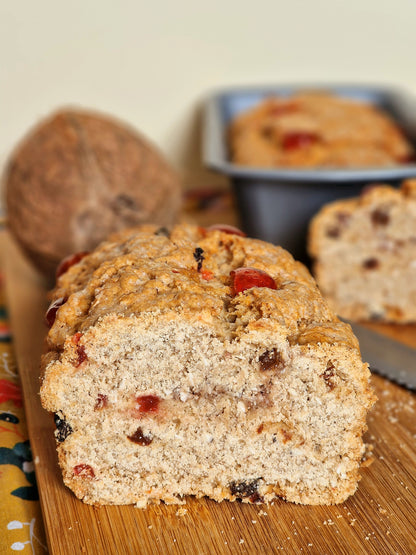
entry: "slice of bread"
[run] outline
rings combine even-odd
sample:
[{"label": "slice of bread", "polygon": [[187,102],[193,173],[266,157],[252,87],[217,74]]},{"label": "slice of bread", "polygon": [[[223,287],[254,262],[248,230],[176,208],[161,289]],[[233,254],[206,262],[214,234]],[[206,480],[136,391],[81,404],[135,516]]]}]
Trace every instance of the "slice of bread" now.
[{"label": "slice of bread", "polygon": [[388,322],[403,323],[416,321],[416,180],[408,180],[398,189],[385,185],[376,185],[365,189],[359,198],[336,201],[325,206],[311,222],[309,237],[309,251],[314,261],[314,273],[321,291],[335,311],[343,317],[353,320],[376,320]]},{"label": "slice of bread", "polygon": [[64,481],[83,501],[93,504],[134,504],[143,507],[151,502],[181,503],[189,495],[250,502],[268,502],[276,496],[301,504],[327,504],[343,502],[357,487],[367,413],[375,398],[369,384],[369,369],[361,360],[358,344],[349,326],[339,321],[325,303],[308,271],[281,248],[242,236],[230,228],[212,229],[181,225],[169,231],[151,226],[119,234],[69,268],[59,279],[53,297],[56,306],[47,312],[51,327],[48,337],[49,352],[44,355],[41,397],[44,408],[55,413],[57,448]]}]

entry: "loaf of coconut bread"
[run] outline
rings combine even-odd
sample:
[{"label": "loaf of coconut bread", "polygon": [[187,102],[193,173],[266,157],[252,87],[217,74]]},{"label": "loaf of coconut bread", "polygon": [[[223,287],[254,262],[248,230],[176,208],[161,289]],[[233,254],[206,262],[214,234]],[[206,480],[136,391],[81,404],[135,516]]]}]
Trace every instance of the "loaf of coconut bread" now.
[{"label": "loaf of coconut bread", "polygon": [[277,496],[293,502],[307,504],[340,504],[356,490],[364,447],[362,436],[366,428],[366,414],[376,399],[369,384],[369,366],[362,362],[357,341],[348,325],[338,320],[327,305],[307,269],[282,248],[243,236],[239,230],[226,226],[199,227],[180,224],[170,230],[150,225],[118,234],[89,254],[83,253],[63,263],[47,316],[50,329],[47,339],[48,351],[42,358],[41,400],[44,408],[55,414],[57,449],[64,482],[83,501],[90,504],[134,504],[141,508],[150,503],[183,503],[187,496],[256,503],[268,502]]},{"label": "loaf of coconut bread", "polygon": [[231,123],[229,131],[229,142],[231,158],[234,163],[248,166],[285,168],[336,168],[383,167],[410,163],[414,158],[414,149],[392,117],[375,105],[316,90],[317,91],[301,91],[287,97],[279,96],[267,98],[252,108],[237,115]]},{"label": "loaf of coconut bread", "polygon": [[375,320],[388,322],[403,323],[416,321],[416,180],[406,180],[399,189],[387,185],[377,185],[365,188],[360,197],[333,202],[322,208],[311,223],[309,237],[309,252],[314,261],[314,273],[320,288],[332,308],[341,316],[353,320]]}]

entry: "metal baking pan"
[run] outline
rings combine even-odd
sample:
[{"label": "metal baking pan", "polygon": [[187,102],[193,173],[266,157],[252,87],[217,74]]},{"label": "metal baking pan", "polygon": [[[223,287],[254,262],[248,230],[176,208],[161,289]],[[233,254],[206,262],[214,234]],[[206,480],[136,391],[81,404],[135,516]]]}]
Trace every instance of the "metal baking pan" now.
[{"label": "metal baking pan", "polygon": [[247,234],[282,246],[290,251],[296,258],[306,261],[306,233],[311,217],[326,203],[334,200],[358,195],[365,185],[376,182],[397,185],[404,178],[416,176],[416,163],[385,168],[345,169],[273,169],[246,167],[230,162],[227,140],[227,130],[230,123],[238,114],[252,108],[266,98],[273,96],[289,96],[301,90],[324,90],[340,96],[367,102],[380,108],[394,119],[416,148],[416,99],[407,93],[397,89],[380,86],[309,84],[304,85],[292,85],[225,89],[214,93],[206,100],[204,111],[203,140],[203,160],[207,167],[230,177],[233,186],[242,227]]}]

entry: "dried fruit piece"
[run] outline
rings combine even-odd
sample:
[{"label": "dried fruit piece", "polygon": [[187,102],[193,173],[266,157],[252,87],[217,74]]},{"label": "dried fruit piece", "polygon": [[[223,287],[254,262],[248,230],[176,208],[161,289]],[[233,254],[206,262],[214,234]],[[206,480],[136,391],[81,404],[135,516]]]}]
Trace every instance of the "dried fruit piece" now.
[{"label": "dried fruit piece", "polygon": [[144,413],[148,413],[150,412],[155,413],[159,410],[160,398],[154,395],[144,395],[136,397],[139,412]]},{"label": "dried fruit piece", "polygon": [[334,225],[328,228],[326,232],[327,236],[333,238],[338,238],[341,234],[341,230],[348,225],[352,215],[346,212],[340,211],[335,214],[338,225]]},{"label": "dried fruit piece", "polygon": [[67,297],[60,297],[51,303],[47,310],[45,315],[45,319],[46,325],[50,328],[51,328],[55,321],[57,312],[60,307],[67,301]]},{"label": "dried fruit piece", "polygon": [[79,464],[74,467],[73,472],[75,476],[78,476],[84,478],[91,479],[95,477],[95,474],[93,469],[90,465],[86,464]]},{"label": "dried fruit piece", "polygon": [[72,338],[72,342],[76,345],[77,345],[77,360],[75,364],[75,367],[79,367],[85,360],[88,360],[88,357],[85,351],[85,346],[83,345],[79,345],[79,342],[83,334],[80,332],[76,332]]},{"label": "dried fruit piece", "polygon": [[326,231],[326,235],[331,238],[335,238],[333,239],[339,238],[340,234],[340,228],[337,226],[331,226],[333,227],[329,227]]},{"label": "dried fruit piece", "polygon": [[340,211],[336,213],[336,217],[339,223],[345,225],[351,220],[351,214],[347,212],[341,211]]},{"label": "dried fruit piece", "polygon": [[282,145],[283,149],[287,150],[291,150],[308,147],[315,143],[319,141],[319,136],[315,133],[311,132],[297,131],[289,132],[285,134],[282,140]]},{"label": "dried fruit piece", "polygon": [[96,404],[95,402],[94,410],[100,410],[106,408],[108,404],[108,396],[104,394],[99,393],[97,397]]},{"label": "dried fruit piece", "polygon": [[243,237],[246,237],[246,234],[238,228],[231,225],[225,224],[216,224],[209,226],[207,229],[208,232],[217,230],[228,234],[235,235]]},{"label": "dried fruit piece", "polygon": [[76,264],[81,260],[87,255],[89,254],[89,251],[81,251],[83,252],[76,253],[68,256],[63,259],[58,266],[56,272],[56,278],[58,278],[69,270],[70,267]]},{"label": "dried fruit piece", "polygon": [[264,502],[264,498],[257,492],[256,492],[250,496],[250,502],[253,503],[262,503]]},{"label": "dried fruit piece", "polygon": [[333,379],[335,375],[335,368],[331,360],[327,361],[327,366],[325,370],[321,375],[321,376],[324,380],[329,390],[333,390],[335,386],[334,380]]},{"label": "dried fruit piece", "polygon": [[207,281],[211,281],[214,277],[214,275],[211,271],[204,269],[203,268],[200,272],[201,277],[205,280]]},{"label": "dried fruit piece", "polygon": [[261,371],[265,371],[273,369],[280,370],[284,367],[284,363],[282,359],[281,353],[275,348],[270,350],[266,350],[259,358],[260,368]]},{"label": "dried fruit piece", "polygon": [[386,226],[389,222],[390,221],[390,217],[387,209],[386,209],[379,208],[374,210],[371,214],[371,220],[374,225],[382,226]]},{"label": "dried fruit piece", "polygon": [[415,154],[411,153],[413,154],[408,154],[404,156],[403,156],[397,161],[402,164],[412,164],[416,161],[416,157]]},{"label": "dried fruit piece", "polygon": [[[285,444],[292,439],[293,435],[292,433],[285,428],[283,427],[282,426],[279,430],[279,431],[281,434],[283,439],[282,440],[283,444]],[[332,387],[331,388],[332,390]]]},{"label": "dried fruit piece", "polygon": [[73,431],[73,430],[69,423],[57,413],[55,413],[54,418],[56,429],[55,436],[58,442],[63,442]]},{"label": "dried fruit piece", "polygon": [[272,289],[277,289],[274,279],[268,274],[262,270],[248,267],[243,267],[230,272],[231,280],[232,294],[235,295],[253,287],[264,287]]},{"label": "dried fruit piece", "polygon": [[376,258],[370,258],[363,261],[362,266],[366,269],[371,270],[376,269],[379,267],[380,263],[378,259]]},{"label": "dried fruit piece", "polygon": [[248,483],[244,481],[238,482],[232,481],[229,486],[232,494],[233,495],[239,498],[249,497],[258,493],[258,483],[260,478]]},{"label": "dried fruit piece", "polygon": [[85,351],[85,346],[83,345],[78,345],[77,348],[77,354],[78,358],[77,362],[75,366],[78,367],[85,361],[88,360],[88,357]]},{"label": "dried fruit piece", "polygon": [[197,263],[197,267],[198,273],[202,268],[202,264],[205,258],[203,255],[204,250],[200,247],[197,247],[194,252],[193,255]]},{"label": "dried fruit piece", "polygon": [[129,440],[133,442],[143,446],[147,446],[151,444],[153,440],[153,438],[149,435],[144,435],[143,431],[141,427],[139,427],[132,435],[128,436],[127,436]]}]

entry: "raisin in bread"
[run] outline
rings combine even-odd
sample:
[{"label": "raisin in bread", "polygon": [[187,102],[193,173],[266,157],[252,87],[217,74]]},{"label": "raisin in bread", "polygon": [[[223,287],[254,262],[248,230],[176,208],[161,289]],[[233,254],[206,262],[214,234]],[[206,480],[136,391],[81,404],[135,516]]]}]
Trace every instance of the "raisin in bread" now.
[{"label": "raisin in bread", "polygon": [[373,105],[318,91],[296,93],[289,97],[268,98],[253,108],[237,116],[230,126],[230,147],[232,160],[237,164],[261,167],[376,167],[396,165],[409,162],[415,154],[412,147],[396,124],[389,116]]},{"label": "raisin in bread", "polygon": [[311,223],[309,237],[309,251],[314,260],[314,272],[320,289],[332,307],[339,315],[352,320],[376,320],[399,323],[416,322],[416,180],[408,180],[398,189],[385,185],[377,185],[365,189],[359,198],[336,201],[325,206],[315,217]]},{"label": "raisin in bread", "polygon": [[55,303],[47,313],[51,326],[47,340],[49,352],[44,355],[41,397],[44,408],[56,414],[56,441],[64,482],[82,499],[89,504],[135,504],[141,507],[154,502],[181,503],[187,495],[210,497],[218,501],[241,499],[248,502],[267,502],[276,496],[304,505],[340,503],[356,490],[364,447],[362,435],[366,427],[366,415],[375,398],[369,385],[369,369],[361,360],[358,344],[349,326],[339,321],[325,303],[308,271],[282,248],[244,237],[231,228],[205,228],[183,225],[169,231],[150,226],[121,233],[75,263],[65,267],[53,295]]}]

